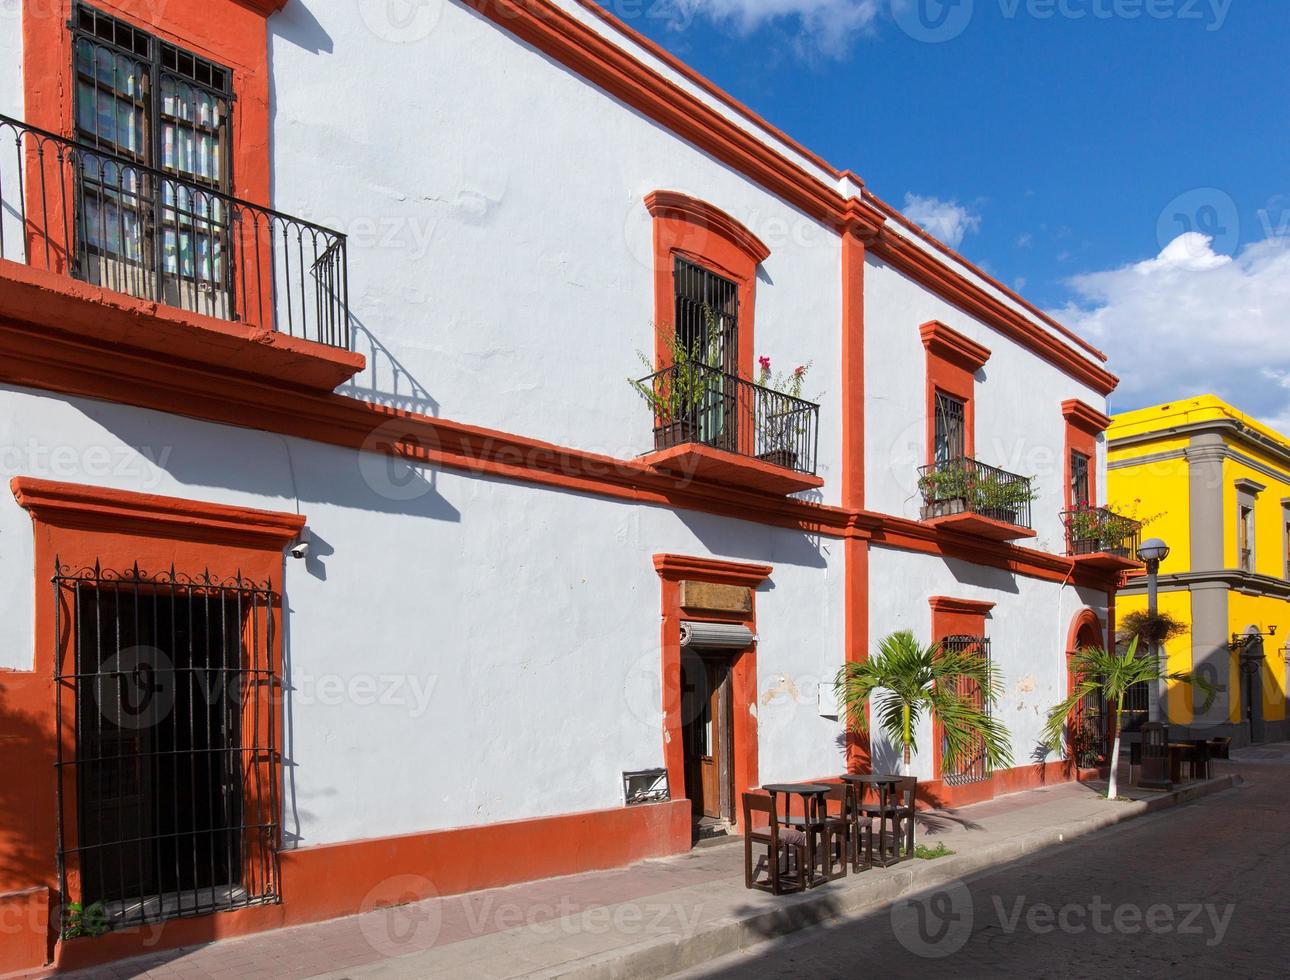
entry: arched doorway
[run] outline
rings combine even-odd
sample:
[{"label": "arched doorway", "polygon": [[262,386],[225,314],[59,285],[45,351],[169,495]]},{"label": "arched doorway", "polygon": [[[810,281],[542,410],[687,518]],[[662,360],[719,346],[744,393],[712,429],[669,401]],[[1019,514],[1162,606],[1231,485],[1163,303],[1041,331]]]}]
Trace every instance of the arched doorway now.
[{"label": "arched doorway", "polygon": [[[1107,763],[1113,733],[1113,722],[1102,695],[1098,692],[1085,697],[1070,719],[1068,737],[1072,757],[1079,768],[1096,768]],[[1076,615],[1069,630],[1067,646],[1068,691],[1073,692],[1080,680],[1071,666],[1070,660],[1080,649],[1090,647],[1104,647],[1106,643],[1106,627],[1092,609],[1085,608]]]}]

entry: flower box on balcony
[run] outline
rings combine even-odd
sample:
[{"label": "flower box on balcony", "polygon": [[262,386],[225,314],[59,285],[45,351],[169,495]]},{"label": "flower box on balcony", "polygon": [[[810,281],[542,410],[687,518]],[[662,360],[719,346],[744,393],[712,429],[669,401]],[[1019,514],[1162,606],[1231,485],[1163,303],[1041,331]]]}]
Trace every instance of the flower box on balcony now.
[{"label": "flower box on balcony", "polygon": [[1034,495],[1030,480],[966,458],[955,458],[921,468],[918,484],[924,501],[919,514],[924,523],[995,541],[1010,541],[1037,536],[1030,526],[1030,505]]}]

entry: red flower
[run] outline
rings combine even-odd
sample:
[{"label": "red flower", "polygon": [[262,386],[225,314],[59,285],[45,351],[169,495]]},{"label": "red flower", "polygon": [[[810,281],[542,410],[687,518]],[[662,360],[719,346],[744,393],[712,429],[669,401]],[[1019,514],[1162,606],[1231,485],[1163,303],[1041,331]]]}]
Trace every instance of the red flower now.
[{"label": "red flower", "polygon": [[769,357],[765,356],[760,356],[759,361],[760,367],[765,371],[769,371],[771,368],[771,361]]},{"label": "red flower", "polygon": [[806,370],[806,366],[798,366],[794,372],[794,376],[800,378],[805,374]]}]

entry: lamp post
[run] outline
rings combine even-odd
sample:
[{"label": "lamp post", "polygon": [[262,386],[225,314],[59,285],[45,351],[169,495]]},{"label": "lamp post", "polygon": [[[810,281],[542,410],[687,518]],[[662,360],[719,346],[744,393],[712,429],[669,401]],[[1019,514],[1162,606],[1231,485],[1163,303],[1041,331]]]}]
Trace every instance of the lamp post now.
[{"label": "lamp post", "polygon": [[[1168,557],[1170,550],[1165,542],[1157,538],[1153,538],[1141,543],[1136,555],[1146,566],[1148,581],[1148,617],[1155,618],[1158,610],[1158,575],[1161,562]],[[1148,704],[1149,720],[1153,722],[1167,721],[1166,703],[1167,689],[1163,674],[1157,681],[1154,697],[1150,698]],[[1150,653],[1159,658],[1159,651],[1152,642]]]}]

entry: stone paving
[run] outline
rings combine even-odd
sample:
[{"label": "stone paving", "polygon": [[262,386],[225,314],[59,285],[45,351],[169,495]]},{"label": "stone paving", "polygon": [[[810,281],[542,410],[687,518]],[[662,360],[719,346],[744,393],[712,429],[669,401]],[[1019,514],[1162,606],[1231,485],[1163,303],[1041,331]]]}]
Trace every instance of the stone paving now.
[{"label": "stone paving", "polygon": [[1232,764],[1246,780],[1239,788],[1096,833],[1074,847],[1047,853],[845,922],[803,930],[789,938],[721,959],[677,976],[718,980],[809,976],[823,979],[862,976],[866,964],[880,964],[883,977],[1284,977],[1290,973],[1287,920],[1290,915],[1290,820],[1290,747],[1285,744],[1240,750]]},{"label": "stone paving", "polygon": [[[801,956],[825,956],[838,942],[837,959],[806,964],[823,975],[854,976],[856,962],[871,961],[875,947],[923,973],[937,961],[913,957],[897,944],[886,916],[812,935],[817,946],[780,945],[775,937],[893,900],[949,876],[963,876],[1044,848],[1058,848],[1055,855],[1029,865],[1017,888],[1040,902],[1049,862],[1105,882],[1118,901],[1147,900],[1150,889],[1113,886],[1115,875],[1156,884],[1156,866],[1179,862],[1197,882],[1223,875],[1214,856],[1235,848],[1241,832],[1227,831],[1235,811],[1262,815],[1278,794],[1290,793],[1290,762],[1270,751],[1268,761],[1249,764],[1252,788],[1225,791],[1193,805],[1133,821],[1107,839],[1133,840],[1132,853],[1121,854],[1099,836],[1074,848],[1060,844],[1107,822],[1127,819],[1146,809],[1146,803],[1104,801],[1095,786],[1062,783],[953,811],[925,814],[920,839],[945,841],[956,857],[911,862],[850,876],[804,895],[776,897],[743,889],[741,845],[725,844],[624,869],[541,881],[148,956],[92,971],[60,975],[71,980],[93,977],[218,978],[384,978],[545,976],[549,977],[658,976],[756,943],[755,954],[709,966],[723,976],[795,975],[805,968]],[[990,931],[992,894],[972,892],[984,906],[961,958],[976,969],[1030,940],[1029,933]],[[1271,844],[1270,818],[1250,816],[1243,866],[1263,867],[1254,857]],[[1148,825],[1167,835],[1169,858],[1154,857],[1152,833],[1125,839],[1124,834]],[[1231,936],[1247,934],[1244,914],[1232,923]],[[1094,933],[1086,939],[1095,948],[1106,939]],[[1158,794],[1132,793],[1164,803]],[[864,941],[848,942],[854,928]],[[1284,898],[1273,906],[1285,913]]]}]

